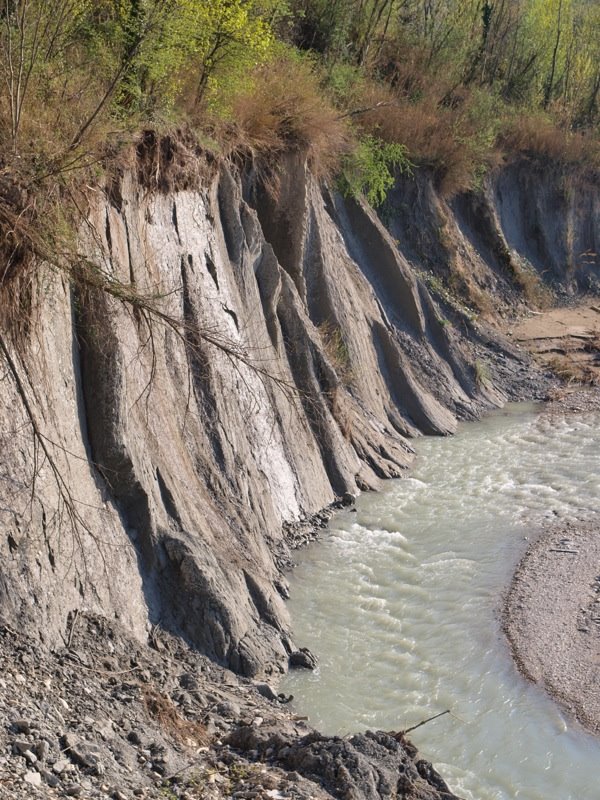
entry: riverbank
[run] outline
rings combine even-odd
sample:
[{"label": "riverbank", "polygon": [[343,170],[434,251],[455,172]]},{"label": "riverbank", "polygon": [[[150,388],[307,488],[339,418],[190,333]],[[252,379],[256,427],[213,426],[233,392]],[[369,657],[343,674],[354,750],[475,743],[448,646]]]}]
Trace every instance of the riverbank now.
[{"label": "riverbank", "polygon": [[227,799],[324,800],[334,797],[374,799],[392,795],[401,788],[405,800],[457,800],[433,768],[406,739],[382,733],[359,735],[346,739],[322,736],[291,712],[287,703],[267,683],[241,678],[187,648],[180,640],[157,627],[151,630],[147,646],[131,638],[119,623],[84,613],[72,615],[64,641],[56,641],[51,651],[41,647],[39,642],[0,620],[0,799],[71,797],[123,800],[222,800]]},{"label": "riverbank", "polygon": [[588,299],[584,302],[571,306],[553,308],[545,312],[537,312],[520,320],[507,332],[514,342],[529,351],[542,369],[549,369],[569,384],[579,384],[596,385],[600,384],[600,307],[596,298]]},{"label": "riverbank", "polygon": [[[502,617],[503,626],[516,664],[525,677],[544,688],[554,699],[591,732],[600,734],[600,697],[597,692],[600,675],[600,532],[598,524],[588,520],[555,523],[533,542],[518,565],[505,600]],[[541,413],[545,418],[556,419],[561,416],[598,411],[600,407],[600,389],[578,389],[571,391],[564,390],[548,403]]]},{"label": "riverbank", "polygon": [[503,609],[503,627],[519,670],[525,677],[541,686],[565,709],[592,733],[600,734],[600,697],[598,690],[600,675],[600,532],[598,524],[590,521],[569,521],[556,524],[542,534],[530,547],[521,561],[513,578]]}]

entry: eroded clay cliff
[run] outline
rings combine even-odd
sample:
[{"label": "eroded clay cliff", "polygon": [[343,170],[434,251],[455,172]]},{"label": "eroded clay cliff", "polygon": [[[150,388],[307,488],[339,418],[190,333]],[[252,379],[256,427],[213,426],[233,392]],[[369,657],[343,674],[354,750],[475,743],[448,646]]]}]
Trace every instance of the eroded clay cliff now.
[{"label": "eroded clay cliff", "polygon": [[[376,488],[381,479],[398,476],[411,461],[411,436],[452,433],[459,418],[470,418],[514,395],[526,366],[517,352],[487,329],[449,324],[419,275],[422,269],[447,270],[453,258],[471,264],[480,290],[494,290],[494,281],[511,283],[510,250],[519,249],[541,269],[531,251],[520,202],[529,184],[518,175],[502,174],[484,195],[444,203],[425,178],[399,183],[391,200],[390,234],[372,209],[315,182],[299,156],[289,156],[276,199],[262,188],[252,171],[222,165],[199,187],[163,189],[128,170],[109,187],[89,189],[89,217],[81,232],[81,249],[120,283],[133,285],[140,296],[153,297],[165,316],[164,322],[111,295],[75,290],[59,271],[41,269],[32,325],[26,342],[10,349],[12,367],[3,371],[0,416],[2,438],[0,607],[5,618],[36,631],[46,644],[66,636],[67,613],[80,609],[113,616],[142,639],[152,625],[176,632],[216,662],[248,675],[284,665],[293,647],[284,602],[287,587],[280,567],[288,554],[281,523],[302,519],[347,492]],[[576,250],[592,250],[597,237],[598,205],[581,197],[565,240]],[[491,376],[483,382],[474,365],[482,353],[490,354]],[[451,233],[430,241],[444,225]]]}]

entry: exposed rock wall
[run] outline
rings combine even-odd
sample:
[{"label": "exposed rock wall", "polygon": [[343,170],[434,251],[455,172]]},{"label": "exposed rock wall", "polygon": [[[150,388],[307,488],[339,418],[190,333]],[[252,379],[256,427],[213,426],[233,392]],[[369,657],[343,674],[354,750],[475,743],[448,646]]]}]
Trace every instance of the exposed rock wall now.
[{"label": "exposed rock wall", "polygon": [[[284,604],[285,582],[277,562],[287,552],[281,524],[314,512],[344,492],[377,487],[380,479],[400,475],[411,459],[410,436],[452,433],[458,418],[473,418],[511,393],[508,367],[503,385],[477,382],[473,359],[485,336],[473,343],[446,322],[407,260],[420,264],[414,214],[423,213],[422,235],[437,225],[437,213],[462,231],[465,216],[436,198],[426,180],[404,188],[411,210],[392,221],[390,235],[370,208],[318,186],[300,158],[289,157],[277,201],[260,190],[251,172],[241,175],[226,166],[200,191],[151,192],[126,173],[117,192],[91,191],[89,220],[82,233],[82,248],[114,278],[160,300],[160,308],[184,327],[148,321],[142,310],[108,295],[74,290],[59,273],[41,269],[34,323],[27,345],[11,350],[14,366],[1,374],[0,425],[3,457],[0,478],[0,606],[6,619],[32,625],[46,644],[67,635],[66,614],[79,608],[116,616],[141,638],[152,624],[177,632],[216,661],[248,675],[284,664],[292,647]],[[503,199],[495,212],[487,195],[487,225],[509,229],[510,206]],[[493,257],[474,242],[481,275],[494,269]],[[444,249],[430,252],[433,266],[444,267]],[[519,366],[519,355],[506,349],[502,359]],[[42,437],[32,436],[32,418]]]},{"label": "exposed rock wall", "polygon": [[527,258],[537,271],[556,283],[564,284],[572,294],[580,290],[599,289],[598,276],[600,269],[600,197],[598,190],[597,177],[571,175],[540,165],[526,167],[519,163],[511,165],[498,174],[492,188],[492,198],[497,211],[499,222],[509,248]]},{"label": "exposed rock wall", "polygon": [[480,311],[503,316],[514,312],[515,308],[531,302],[527,290],[533,276],[563,296],[600,288],[600,198],[595,177],[531,160],[517,160],[492,173],[481,191],[460,195],[448,201],[437,194],[432,181],[422,174],[419,180],[400,179],[389,197],[386,212],[391,233],[397,239],[399,248],[411,265],[435,273],[456,293],[472,300]]}]

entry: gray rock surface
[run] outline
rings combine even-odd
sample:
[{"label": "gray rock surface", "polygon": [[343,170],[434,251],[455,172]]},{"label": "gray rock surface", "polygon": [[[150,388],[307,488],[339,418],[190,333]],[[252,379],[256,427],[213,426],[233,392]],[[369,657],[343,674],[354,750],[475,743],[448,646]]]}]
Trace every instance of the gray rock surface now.
[{"label": "gray rock surface", "polygon": [[[472,325],[465,336],[445,319],[407,258],[415,230],[403,238],[391,223],[392,237],[371,209],[317,184],[299,156],[289,156],[277,200],[262,191],[253,176],[222,164],[201,188],[161,192],[141,183],[137,173],[127,172],[107,191],[89,189],[89,218],[81,233],[81,252],[118,285],[129,284],[161,310],[163,321],[115,296],[68,284],[57,270],[40,269],[30,333],[17,348],[7,343],[13,366],[0,374],[0,444],[3,454],[0,477],[0,608],[8,621],[38,631],[43,647],[67,644],[72,620],[84,610],[116,617],[142,641],[160,627],[176,633],[218,663],[246,675],[279,673],[294,650],[284,603],[290,547],[310,539],[318,510],[403,473],[412,458],[410,436],[451,433],[458,418],[471,418],[517,394],[518,377],[527,371],[527,360],[489,330]],[[474,365],[482,353],[491,360],[491,379],[478,382]],[[442,209],[442,201],[428,194],[431,219]],[[541,379],[528,385],[529,394],[545,385]]]},{"label": "gray rock surface", "polygon": [[313,653],[312,654],[308,648],[300,648],[300,650],[293,651],[290,655],[289,662],[290,667],[296,667],[314,670],[318,664],[317,659]]},{"label": "gray rock surface", "polygon": [[302,737],[246,726],[238,728],[227,737],[227,743],[240,752],[252,751],[287,770],[293,771],[321,785],[335,797],[347,800],[375,800],[400,797],[406,800],[458,800],[428,761],[415,758],[417,751],[398,734],[370,731],[347,738],[325,737],[313,731]]}]

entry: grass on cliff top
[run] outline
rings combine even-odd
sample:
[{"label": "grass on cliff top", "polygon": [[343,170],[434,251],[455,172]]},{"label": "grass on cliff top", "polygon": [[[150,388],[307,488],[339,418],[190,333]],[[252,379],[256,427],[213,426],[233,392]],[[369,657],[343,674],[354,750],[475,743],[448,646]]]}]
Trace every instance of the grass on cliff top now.
[{"label": "grass on cliff top", "polygon": [[[528,15],[533,0],[523,3],[522,16],[512,19],[478,17],[473,6],[470,29],[463,14],[471,0],[449,2],[448,9],[459,16],[440,16],[436,23],[444,37],[432,50],[431,31],[420,30],[413,2],[403,4],[403,17],[397,15],[393,0],[324,5],[318,0],[211,0],[122,2],[83,0],[16,0],[0,10],[0,294],[19,281],[22,300],[14,306],[16,318],[33,293],[25,271],[33,253],[69,252],[73,230],[85,214],[85,184],[94,185],[129,166],[136,166],[145,185],[156,189],[191,188],[202,179],[207,163],[222,158],[251,162],[273,192],[277,190],[277,170],[285,153],[300,152],[317,177],[341,176],[344,190],[380,202],[398,170],[427,168],[446,196],[479,187],[484,174],[508,154],[541,159],[547,165],[600,169],[597,102],[600,95],[600,77],[591,73],[593,14],[576,1],[561,29],[577,30],[587,61],[565,60],[567,41],[559,41],[556,56],[564,80],[571,69],[568,92],[543,51],[556,40],[552,13],[544,23]],[[499,48],[501,26],[509,40],[517,23],[529,26],[531,41],[514,40],[520,60],[504,66],[505,50],[493,49],[495,70],[490,76],[488,47]],[[503,70],[520,66],[529,80],[515,89]],[[0,298],[1,309],[11,308],[8,296]],[[470,45],[482,35],[479,50]]]},{"label": "grass on cliff top", "polygon": [[429,26],[422,27],[418,3],[389,0],[349,0],[331,5],[318,0],[191,0],[124,2],[81,0],[13,0],[0,14],[0,170],[20,174],[28,184],[65,180],[72,173],[97,168],[142,129],[169,130],[187,126],[219,155],[241,154],[275,162],[280,152],[302,150],[318,175],[334,174],[367,136],[407,148],[409,161],[432,170],[442,191],[448,194],[477,186],[483,173],[497,162],[500,153],[523,153],[570,164],[599,164],[598,139],[600,76],[594,73],[597,14],[581,0],[570,0],[557,10],[552,2],[541,16],[535,0],[526,0],[512,11],[476,0],[455,0],[430,10]]}]

